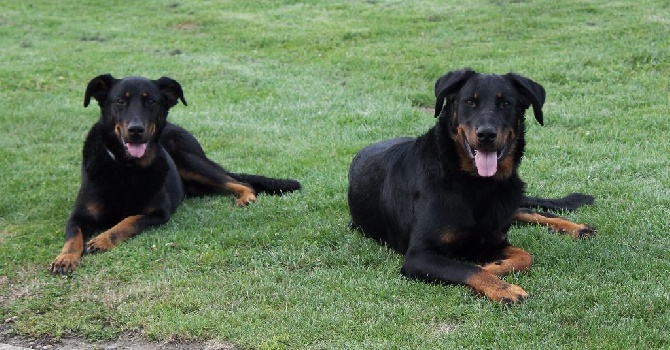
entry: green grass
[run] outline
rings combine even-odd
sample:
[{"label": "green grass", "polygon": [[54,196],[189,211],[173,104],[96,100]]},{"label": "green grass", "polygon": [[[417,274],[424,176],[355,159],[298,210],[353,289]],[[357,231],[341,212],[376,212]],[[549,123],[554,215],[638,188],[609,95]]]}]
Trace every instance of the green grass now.
[{"label": "green grass", "polygon": [[[151,1],[26,1],[5,0],[0,13],[0,86],[1,97],[0,134],[0,321],[18,316],[3,326],[26,336],[66,337],[79,336],[92,340],[112,339],[128,331],[139,331],[149,339],[222,340],[244,348],[272,349],[563,348],[661,348],[670,342],[670,193],[668,119],[670,112],[670,5],[665,1],[390,1]],[[402,258],[347,229],[346,180],[348,163],[359,148],[383,138],[420,134],[432,126],[433,84],[440,74],[467,66],[483,72],[519,72],[546,87],[545,127],[529,123],[527,152],[521,172],[532,195],[557,196],[576,191],[595,194],[598,204],[567,215],[573,220],[598,226],[599,235],[584,242],[549,234],[539,227],[516,227],[511,233],[512,242],[532,252],[537,262],[531,272],[507,277],[532,295],[525,304],[505,307],[473,294],[466,287],[430,285],[398,278]],[[255,206],[234,209],[231,196],[188,199],[168,224],[151,230],[107,253],[85,257],[79,270],[70,277],[52,276],[46,269],[63,243],[63,228],[78,189],[81,148],[85,134],[98,115],[97,108],[83,109],[84,88],[91,77],[108,72],[116,75],[170,76],[182,83],[189,106],[175,106],[169,118],[195,133],[210,156],[229,170],[300,179],[305,190],[282,197],[261,196]]]}]

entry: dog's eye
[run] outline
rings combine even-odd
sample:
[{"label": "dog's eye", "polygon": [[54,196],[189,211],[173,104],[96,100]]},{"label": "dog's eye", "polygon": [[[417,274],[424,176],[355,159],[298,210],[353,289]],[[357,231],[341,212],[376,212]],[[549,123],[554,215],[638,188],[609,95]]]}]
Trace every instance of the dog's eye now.
[{"label": "dog's eye", "polygon": [[509,101],[504,101],[501,103],[501,107],[504,108],[508,108],[512,106],[512,103]]},{"label": "dog's eye", "polygon": [[124,100],[121,98],[117,98],[115,101],[116,104],[119,105],[125,105],[125,100]]},{"label": "dog's eye", "polygon": [[476,105],[475,101],[472,99],[467,99],[463,102],[467,105],[471,107],[475,107]]},{"label": "dog's eye", "polygon": [[150,98],[146,100],[146,104],[148,105],[152,105],[156,104],[156,101],[153,99]]}]

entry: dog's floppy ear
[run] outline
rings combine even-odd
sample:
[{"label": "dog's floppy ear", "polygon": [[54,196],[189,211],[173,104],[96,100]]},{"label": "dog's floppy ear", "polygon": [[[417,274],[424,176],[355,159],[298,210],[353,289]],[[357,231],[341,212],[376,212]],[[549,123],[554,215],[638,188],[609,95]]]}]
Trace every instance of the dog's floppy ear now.
[{"label": "dog's floppy ear", "polygon": [[546,94],[543,86],[530,79],[514,73],[508,73],[505,77],[512,80],[524,97],[528,99],[525,106],[527,108],[532,105],[535,118],[540,125],[543,125],[543,116],[542,107],[545,101]]},{"label": "dog's floppy ear", "polygon": [[435,107],[435,117],[439,116],[444,106],[445,100],[447,96],[453,94],[460,89],[469,78],[477,72],[469,68],[464,68],[464,69],[452,71],[441,77],[435,82],[435,95],[437,99]]},{"label": "dog's floppy ear", "polygon": [[110,74],[103,74],[105,75],[100,75],[92,79],[88,84],[85,93],[84,107],[87,107],[90,103],[91,96],[98,102],[101,107],[109,92],[114,84],[117,80]]},{"label": "dog's floppy ear", "polygon": [[168,109],[174,106],[180,101],[185,105],[187,105],[183,92],[181,85],[175,80],[165,76],[153,81],[160,90],[167,98],[168,104]]}]

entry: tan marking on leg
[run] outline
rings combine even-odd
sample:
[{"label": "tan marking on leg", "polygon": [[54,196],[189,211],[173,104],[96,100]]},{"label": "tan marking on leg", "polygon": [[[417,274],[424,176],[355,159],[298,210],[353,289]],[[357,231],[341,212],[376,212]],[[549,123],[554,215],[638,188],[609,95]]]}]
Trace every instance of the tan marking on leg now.
[{"label": "tan marking on leg", "polygon": [[582,238],[592,236],[595,234],[595,230],[587,225],[574,223],[563,218],[557,217],[547,217],[537,213],[531,213],[517,212],[515,215],[515,220],[528,223],[534,223],[546,226],[548,228],[552,231],[558,233],[566,233],[573,238]]},{"label": "tan marking on leg", "polygon": [[87,252],[100,252],[109,250],[116,246],[123,241],[139,233],[138,227],[134,224],[145,215],[134,215],[126,218],[111,228],[105,231],[96,237],[93,238],[86,243]]},{"label": "tan marking on leg", "polygon": [[524,291],[521,287],[503,281],[491,273],[482,269],[482,270],[466,279],[465,283],[477,293],[485,295],[492,300],[504,303],[517,303],[523,301],[528,297],[528,293]]},{"label": "tan marking on leg", "polygon": [[444,244],[449,245],[453,244],[457,242],[459,237],[452,231],[448,230],[446,231],[440,235],[440,242]]},{"label": "tan marking on leg", "polygon": [[520,248],[512,246],[504,247],[502,254],[502,259],[483,265],[482,268],[487,271],[497,276],[504,276],[514,272],[526,271],[530,269],[533,263],[533,258],[531,254]]},{"label": "tan marking on leg", "polygon": [[217,187],[221,188],[220,184],[218,184],[201,175],[200,174],[185,170],[181,169],[178,170],[178,171],[183,180],[196,182],[209,186]]},{"label": "tan marking on leg", "polygon": [[230,177],[231,181],[227,181],[222,184],[214,182],[199,174],[192,172],[183,170],[179,170],[179,173],[182,178],[188,181],[192,181],[219,188],[237,196],[235,203],[236,206],[240,207],[245,206],[252,202],[256,202],[256,195],[254,190],[247,185],[236,182]]},{"label": "tan marking on leg", "polygon": [[83,235],[80,229],[77,229],[76,235],[72,237],[65,242],[60,254],[54,259],[49,268],[53,273],[59,273],[64,274],[73,272],[79,264],[84,250]]},{"label": "tan marking on leg", "polygon": [[86,204],[86,212],[91,218],[96,219],[100,218],[103,209],[102,206],[99,202],[92,201],[87,203]]},{"label": "tan marking on leg", "polygon": [[238,183],[227,182],[225,185],[225,189],[238,195],[237,199],[234,204],[239,207],[248,205],[250,203],[256,201],[256,196],[252,188],[242,184]]}]

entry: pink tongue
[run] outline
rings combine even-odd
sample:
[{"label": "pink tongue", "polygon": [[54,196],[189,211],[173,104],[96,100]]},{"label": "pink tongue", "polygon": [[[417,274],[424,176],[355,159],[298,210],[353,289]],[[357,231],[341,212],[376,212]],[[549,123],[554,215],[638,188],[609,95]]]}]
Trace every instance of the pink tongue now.
[{"label": "pink tongue", "polygon": [[126,143],[126,147],[130,155],[135,158],[141,158],[144,154],[146,150],[147,145],[146,143],[140,144],[136,144]]},{"label": "pink tongue", "polygon": [[497,152],[492,152],[476,151],[475,156],[475,162],[479,175],[483,177],[489,177],[495,175],[497,168]]}]

